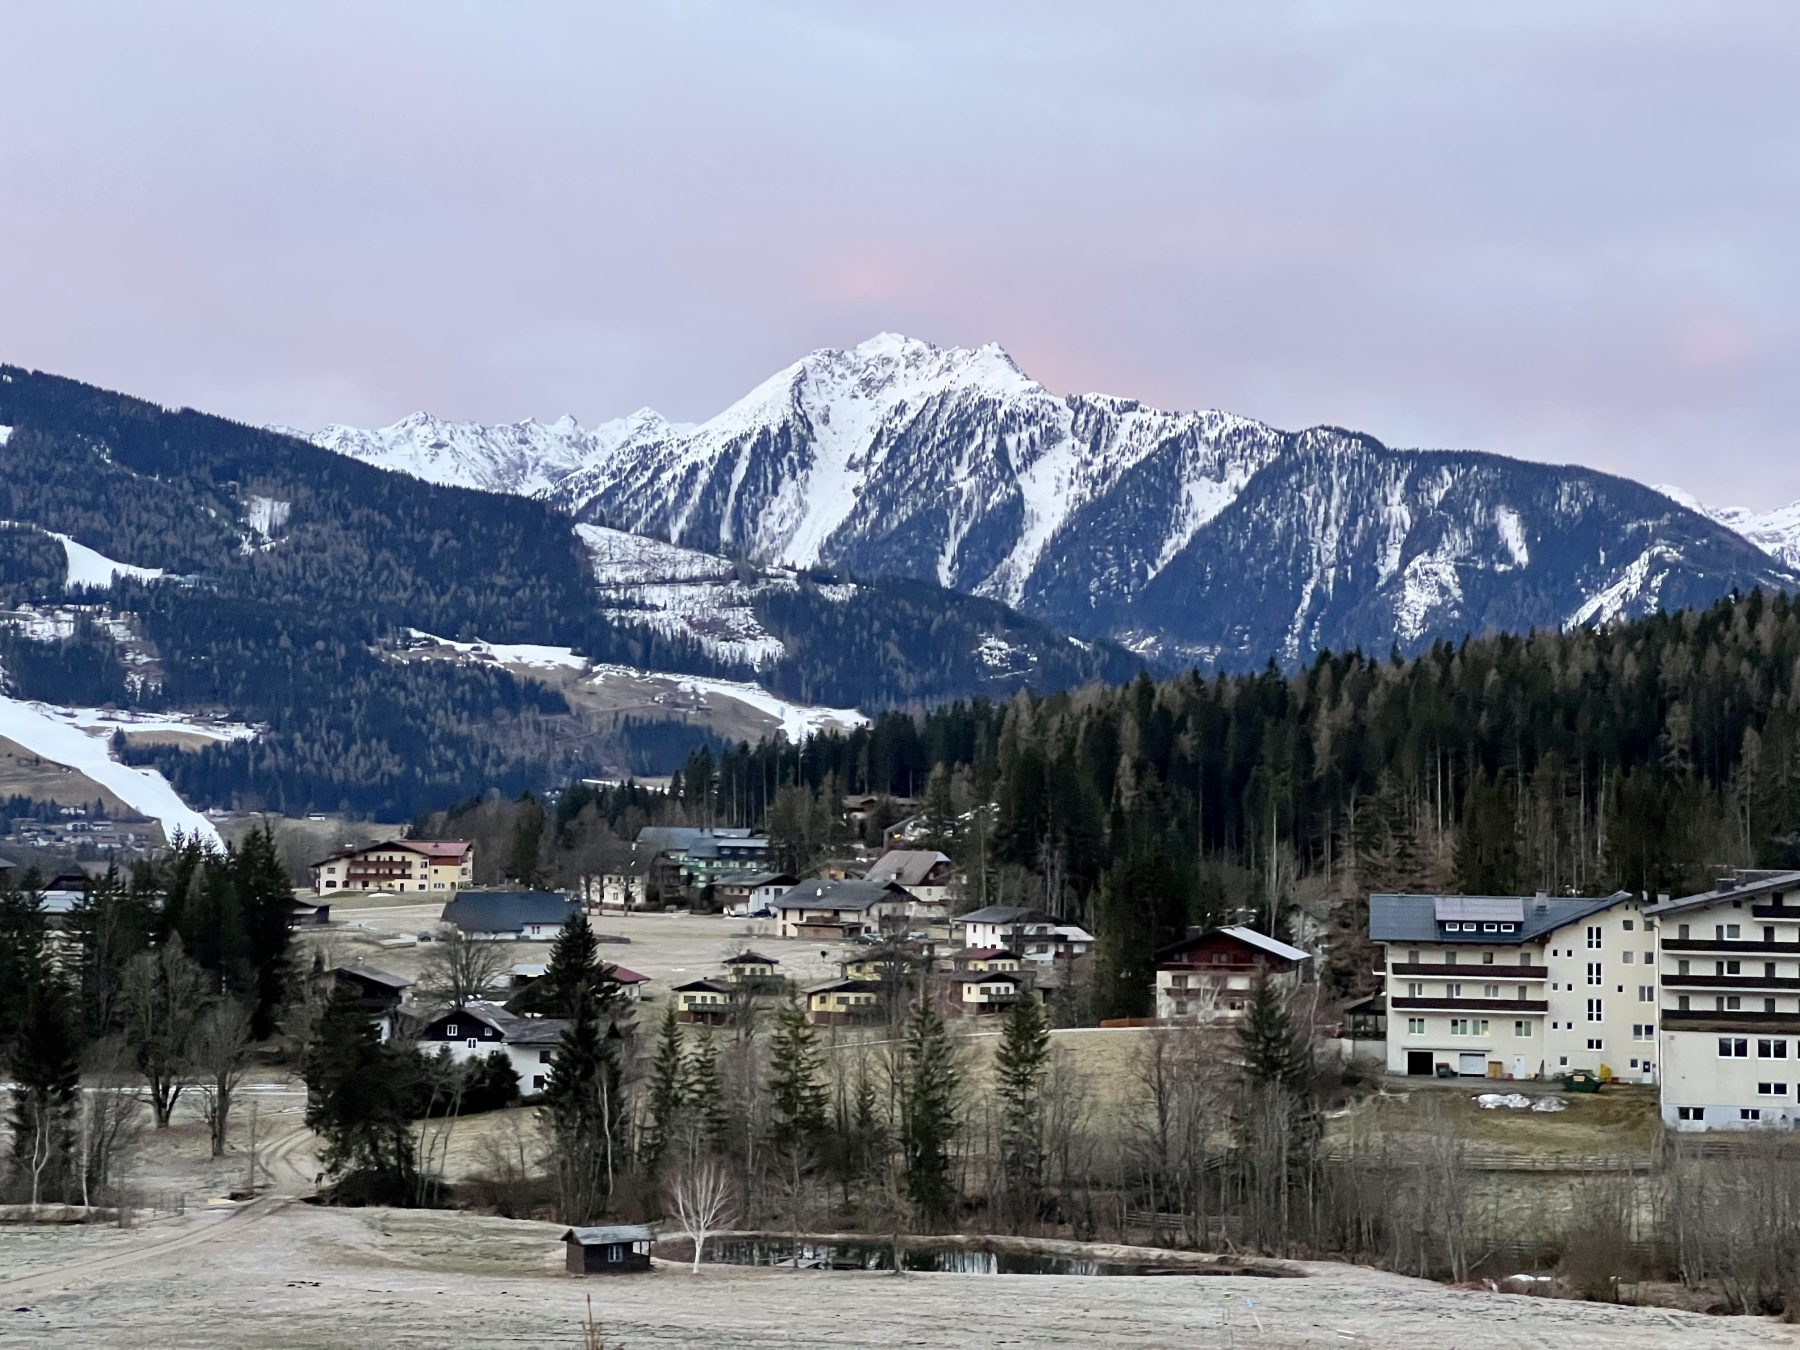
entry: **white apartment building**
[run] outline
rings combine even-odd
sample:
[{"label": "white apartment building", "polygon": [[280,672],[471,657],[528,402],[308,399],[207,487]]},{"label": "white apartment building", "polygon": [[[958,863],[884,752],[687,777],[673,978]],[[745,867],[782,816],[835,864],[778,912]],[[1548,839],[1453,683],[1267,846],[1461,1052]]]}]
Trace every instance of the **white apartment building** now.
[{"label": "white apartment building", "polygon": [[1738,871],[1719,880],[1712,891],[1656,904],[1646,912],[1659,924],[1661,1013],[1662,1117],[1671,1130],[1793,1128],[1800,1116],[1800,872]]},{"label": "white apartment building", "polygon": [[1658,1073],[1656,947],[1653,925],[1639,897],[1623,892],[1602,898],[1375,895],[1370,898],[1370,936],[1384,948],[1388,1072],[1430,1077],[1445,1067],[1456,1075],[1522,1079],[1556,1076],[1572,1070],[1608,1071],[1614,1078],[1654,1083]]}]

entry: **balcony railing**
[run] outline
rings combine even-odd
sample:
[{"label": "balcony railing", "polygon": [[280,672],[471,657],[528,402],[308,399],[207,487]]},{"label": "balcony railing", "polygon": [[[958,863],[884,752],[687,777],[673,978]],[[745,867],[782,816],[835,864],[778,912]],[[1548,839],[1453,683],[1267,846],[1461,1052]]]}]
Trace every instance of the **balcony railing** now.
[{"label": "balcony railing", "polygon": [[1546,980],[1549,973],[1547,967],[1534,965],[1481,965],[1453,963],[1401,962],[1391,966],[1388,973],[1399,976],[1422,976],[1441,979],[1486,981],[1491,980]]},{"label": "balcony railing", "polygon": [[1548,1000],[1514,999],[1455,998],[1444,996],[1426,996],[1422,997],[1396,997],[1391,1000],[1392,1009],[1406,1011],[1423,1010],[1544,1013],[1548,1011]]},{"label": "balcony railing", "polygon": [[1660,943],[1663,951],[1680,953],[1765,954],[1800,955],[1800,941],[1767,943],[1757,940],[1725,939],[1667,938]]},{"label": "balcony railing", "polygon": [[1665,1030],[1730,1032],[1740,1034],[1774,1031],[1787,1032],[1800,1032],[1800,1013],[1786,1012],[1695,1010],[1678,1010],[1662,1009],[1659,1015],[1661,1024]]},{"label": "balcony railing", "polygon": [[1664,987],[1724,988],[1756,990],[1800,990],[1800,977],[1739,974],[1675,974],[1662,974],[1660,981]]},{"label": "balcony railing", "polygon": [[1800,921],[1800,907],[1779,903],[1752,905],[1751,913],[1753,917],[1768,919],[1782,919]]}]

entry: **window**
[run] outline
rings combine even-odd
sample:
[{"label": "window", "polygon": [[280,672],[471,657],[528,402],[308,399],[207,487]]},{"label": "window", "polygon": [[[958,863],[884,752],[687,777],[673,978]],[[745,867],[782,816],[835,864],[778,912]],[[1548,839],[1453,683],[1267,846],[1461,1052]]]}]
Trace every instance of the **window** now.
[{"label": "window", "polygon": [[1688,959],[1683,958],[1678,960],[1677,965],[1677,973],[1681,975],[1688,975],[1690,972],[1690,964]]},{"label": "window", "polygon": [[1633,1039],[1637,1041],[1643,1041],[1652,1039],[1653,1033],[1653,1026],[1649,1024],[1633,1024],[1632,1033]]},{"label": "window", "polygon": [[1764,978],[1769,979],[1776,978],[1777,972],[1777,967],[1775,962],[1764,962]]},{"label": "window", "polygon": [[1587,1020],[1592,1024],[1603,1020],[1602,1000],[1590,997],[1587,1001]]},{"label": "window", "polygon": [[553,1052],[549,1050],[538,1050],[538,1064],[551,1064]]},{"label": "window", "polygon": [[1490,1024],[1488,1019],[1476,1019],[1474,1035],[1485,1036],[1489,1035]]},{"label": "window", "polygon": [[1410,982],[1407,986],[1408,993],[1407,996],[1411,998],[1416,998],[1423,997],[1424,993],[1424,987],[1423,983],[1417,982]]},{"label": "window", "polygon": [[1737,1011],[1741,1009],[1741,996],[1733,995],[1728,995],[1723,997],[1723,1009],[1727,1011]]},{"label": "window", "polygon": [[1735,923],[1715,925],[1715,937],[1720,940],[1737,940],[1740,936],[1740,925]]},{"label": "window", "polygon": [[1776,1000],[1772,997],[1765,997],[1763,1001],[1763,1012],[1772,1014],[1776,1012]]},{"label": "window", "polygon": [[1741,962],[1737,960],[1715,962],[1716,974],[1721,975],[1737,975],[1741,973]]},{"label": "window", "polygon": [[1603,1047],[1603,1041],[1599,1038],[1595,1038],[1589,1037],[1586,1042],[1586,1048],[1590,1051],[1600,1051]]},{"label": "window", "polygon": [[1425,1034],[1425,1018],[1408,1018],[1408,1034],[1414,1036],[1421,1036]]},{"label": "window", "polygon": [[1492,923],[1487,923],[1483,925],[1483,931],[1491,933],[1497,932],[1497,925]]},{"label": "window", "polygon": [[1597,962],[1588,962],[1586,969],[1587,973],[1586,982],[1591,986],[1597,986],[1602,984],[1601,964]]},{"label": "window", "polygon": [[1655,987],[1651,985],[1641,985],[1637,987],[1638,997],[1638,1001],[1647,1003],[1655,1001]]},{"label": "window", "polygon": [[470,1049],[479,1049],[480,1043],[478,1038],[471,1037],[466,1040],[466,1047]]},{"label": "window", "polygon": [[1565,1055],[1559,1057],[1559,1067],[1567,1067],[1569,1063],[1568,1057]]},{"label": "window", "polygon": [[1683,923],[1678,926],[1678,938],[1684,940],[1690,938],[1690,924]]},{"label": "window", "polygon": [[1498,999],[1500,996],[1500,986],[1496,984],[1483,985],[1483,992],[1482,997],[1486,999]]},{"label": "window", "polygon": [[1494,964],[1495,960],[1495,954],[1491,951],[1484,951],[1482,954],[1482,963],[1488,965]]},{"label": "window", "polygon": [[1719,1037],[1718,1042],[1718,1053],[1720,1058],[1734,1058],[1741,1059],[1749,1057],[1748,1042],[1747,1038],[1739,1037]]},{"label": "window", "polygon": [[1651,950],[1645,950],[1642,955],[1642,964],[1647,967],[1654,965],[1654,952]]},{"label": "window", "polygon": [[1530,1038],[1532,1034],[1532,1023],[1527,1020],[1515,1020],[1513,1033],[1516,1038]]},{"label": "window", "polygon": [[445,1028],[445,1035],[450,1038],[456,1037],[458,1033],[458,1029],[457,1024],[448,1024]]},{"label": "window", "polygon": [[1416,949],[1409,949],[1407,957],[1407,962],[1417,964],[1420,959],[1420,952]]},{"label": "window", "polygon": [[1515,986],[1515,997],[1522,1001],[1528,998],[1528,988],[1524,985]]},{"label": "window", "polygon": [[1690,1010],[1690,996],[1683,994],[1678,996],[1678,1011],[1686,1011]]},{"label": "window", "polygon": [[1767,1097],[1786,1097],[1788,1086],[1786,1082],[1759,1082],[1757,1088],[1757,1095]]},{"label": "window", "polygon": [[1627,932],[1634,931],[1634,921],[1630,919],[1626,919],[1622,921],[1622,930]]},{"label": "window", "polygon": [[1461,1018],[1453,1018],[1450,1022],[1450,1034],[1460,1036],[1469,1034],[1469,1019]]},{"label": "window", "polygon": [[1739,1112],[1740,1121],[1751,1122],[1760,1122],[1762,1113],[1760,1109],[1752,1108],[1741,1108]]},{"label": "window", "polygon": [[1784,1039],[1772,1039],[1764,1038],[1757,1041],[1757,1058],[1762,1059],[1773,1059],[1784,1060],[1788,1058],[1788,1042]]},{"label": "window", "polygon": [[1512,923],[1506,922],[1499,925],[1499,930],[1503,933],[1509,933],[1513,932],[1516,926]]},{"label": "window", "polygon": [[534,1092],[543,1090],[546,1080],[545,1075],[534,1075],[532,1081]]},{"label": "window", "polygon": [[1458,963],[1459,955],[1455,950],[1446,950],[1444,954],[1444,964],[1454,965]]},{"label": "window", "polygon": [[1773,945],[1776,940],[1776,931],[1773,925],[1765,925],[1763,928],[1763,941],[1765,945]]},{"label": "window", "polygon": [[1628,950],[1622,954],[1622,963],[1628,965],[1634,964],[1635,952]]},{"label": "window", "polygon": [[1446,995],[1448,998],[1455,999],[1462,997],[1463,986],[1459,983],[1453,982],[1446,985]]},{"label": "window", "polygon": [[1677,1108],[1678,1120],[1685,1121],[1702,1121],[1704,1117],[1704,1108],[1697,1106],[1682,1106]]},{"label": "window", "polygon": [[1597,950],[1601,948],[1602,942],[1602,928],[1598,926],[1588,926],[1586,930],[1587,947],[1591,950]]}]

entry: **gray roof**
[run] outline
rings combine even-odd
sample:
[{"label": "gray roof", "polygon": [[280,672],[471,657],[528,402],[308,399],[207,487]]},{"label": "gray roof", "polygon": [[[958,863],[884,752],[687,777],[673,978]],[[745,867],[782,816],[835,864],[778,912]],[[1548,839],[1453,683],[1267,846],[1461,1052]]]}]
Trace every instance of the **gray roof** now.
[{"label": "gray roof", "polygon": [[1800,889],[1800,872],[1756,871],[1739,869],[1710,891],[1678,899],[1662,900],[1646,909],[1645,914],[1652,916],[1701,908],[1712,904],[1792,889]]},{"label": "gray roof", "polygon": [[903,886],[921,885],[933,871],[950,861],[946,854],[933,850],[896,849],[885,852],[864,874],[868,881],[893,881]]},{"label": "gray roof", "polygon": [[473,891],[460,893],[443,907],[442,920],[467,933],[484,932],[519,932],[528,924],[560,924],[579,910],[576,902],[556,892],[542,891]]},{"label": "gray roof", "polygon": [[598,1246],[622,1243],[651,1242],[655,1240],[651,1228],[641,1225],[613,1225],[598,1227],[574,1227],[566,1230],[561,1239],[566,1243],[572,1242],[582,1246]]},{"label": "gray roof", "polygon": [[736,987],[728,983],[710,978],[700,978],[673,987],[673,992],[701,990],[731,994],[737,993]]},{"label": "gray roof", "polygon": [[963,924],[1057,923],[1057,918],[1036,908],[998,905],[992,905],[956,917],[953,922]]},{"label": "gray roof", "polygon": [[[1546,897],[1457,897],[1423,894],[1379,894],[1370,896],[1369,936],[1374,942],[1489,943],[1519,943],[1536,940],[1551,932],[1634,898],[1633,893],[1622,891],[1603,898]],[[1513,923],[1519,925],[1510,933],[1444,932],[1442,925],[1448,922]],[[1461,902],[1451,908],[1456,915],[1440,917],[1439,904],[1446,900]],[[1463,909],[1474,901],[1474,914],[1465,916]],[[1518,906],[1503,912],[1503,905]],[[1488,913],[1501,917],[1484,917]]]},{"label": "gray roof", "polygon": [[402,977],[373,967],[361,965],[347,965],[336,968],[337,972],[365,979],[373,983],[383,985],[398,990],[409,988],[413,982]]},{"label": "gray roof", "polygon": [[647,826],[640,829],[635,842],[654,851],[685,853],[702,839],[747,839],[753,834],[750,829],[733,827],[709,829],[702,827],[680,826]]},{"label": "gray roof", "polygon": [[557,1045],[570,1023],[568,1019],[527,1017],[520,1016],[499,1005],[485,1002],[470,1002],[439,1016],[433,1022],[458,1017],[466,1017],[481,1021],[500,1033],[505,1043],[516,1045]]},{"label": "gray roof", "polygon": [[866,911],[883,902],[903,901],[909,898],[904,890],[895,884],[861,880],[830,881],[810,880],[801,883],[779,897],[775,903],[781,909],[832,911]]},{"label": "gray roof", "polygon": [[685,851],[689,859],[717,858],[727,849],[738,855],[746,852],[765,853],[771,846],[771,841],[767,837],[723,835],[709,833],[695,840]]},{"label": "gray roof", "polygon": [[1487,921],[1523,924],[1525,899],[1519,897],[1467,896],[1438,896],[1434,898],[1435,917],[1440,921]]},{"label": "gray roof", "polygon": [[799,878],[788,872],[765,872],[732,881],[733,886],[755,889],[774,884],[784,884],[790,887],[797,883]]}]

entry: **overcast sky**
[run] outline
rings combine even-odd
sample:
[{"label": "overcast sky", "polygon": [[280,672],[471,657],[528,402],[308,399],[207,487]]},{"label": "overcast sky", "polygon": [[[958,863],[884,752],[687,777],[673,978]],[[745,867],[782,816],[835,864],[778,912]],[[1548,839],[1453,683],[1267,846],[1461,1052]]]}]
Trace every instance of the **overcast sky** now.
[{"label": "overcast sky", "polygon": [[1221,407],[1290,428],[1330,421],[1403,445],[1465,447],[1596,466],[1758,507],[1800,497],[1800,7],[1790,3],[1459,4],[887,3],[184,4],[0,2],[0,358],[258,422],[385,424],[421,407],[453,419],[602,418],[648,404],[677,419],[704,419],[802,353],[892,329],[949,345],[1000,341],[1025,370],[1058,392],[1102,390],[1169,407]]}]

